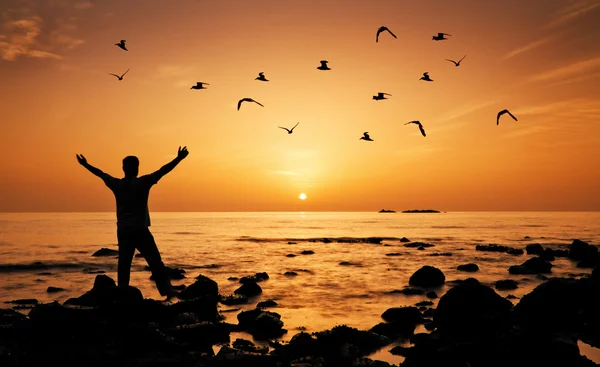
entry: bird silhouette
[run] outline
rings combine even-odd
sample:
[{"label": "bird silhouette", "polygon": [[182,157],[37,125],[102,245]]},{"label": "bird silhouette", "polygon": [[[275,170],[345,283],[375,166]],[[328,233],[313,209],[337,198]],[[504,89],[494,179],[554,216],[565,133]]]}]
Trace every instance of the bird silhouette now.
[{"label": "bird silhouette", "polygon": [[287,134],[292,134],[295,127],[298,126],[299,122],[290,129],[284,127],[278,126],[278,127],[287,131],[289,133]]},{"label": "bird silhouette", "polygon": [[455,64],[456,67],[460,66],[460,64],[462,61],[466,56],[466,55],[462,57],[464,58],[462,58],[457,62],[453,60],[448,59],[444,59]]},{"label": "bird silhouette", "polygon": [[378,40],[380,33],[386,31],[391,34],[394,38],[397,38],[396,35],[391,32],[387,27],[383,26],[381,26],[377,31],[376,38],[376,42],[378,42]]},{"label": "bird silhouette", "polygon": [[126,40],[120,40],[120,42],[115,44],[117,46],[126,51],[128,51],[128,50],[125,45]]},{"label": "bird silhouette", "polygon": [[255,80],[264,81],[266,82],[269,81],[264,75],[264,72],[260,72],[258,77],[256,78],[255,79]]},{"label": "bird silhouette", "polygon": [[429,72],[424,72],[422,77],[418,80],[422,80],[431,82],[433,81],[430,77],[428,73]]},{"label": "bird silhouette", "polygon": [[316,69],[323,70],[331,70],[328,66],[328,61],[324,60],[322,60],[320,61],[321,65]]},{"label": "bird silhouette", "polygon": [[126,72],[119,76],[119,75],[111,73],[108,74],[111,75],[112,75],[118,78],[119,81],[123,80],[124,75],[127,74],[128,70],[129,72],[129,68]]},{"label": "bird silhouette", "polygon": [[450,34],[442,33],[438,33],[438,35],[437,36],[433,36],[432,39],[436,41],[445,40],[447,40],[448,39],[443,36],[451,36]]},{"label": "bird silhouette", "polygon": [[386,95],[391,96],[391,94],[380,92],[379,91],[377,95],[372,97],[373,100],[379,100],[388,99],[384,96]]},{"label": "bird silhouette", "polygon": [[239,110],[241,106],[242,102],[253,102],[263,107],[265,106],[251,98],[244,98],[238,101],[237,110]]},{"label": "bird silhouette", "polygon": [[501,110],[503,111],[498,112],[497,117],[497,125],[499,124],[499,120],[502,115],[507,114],[511,117],[516,121],[518,121],[516,117],[510,113],[507,109]]},{"label": "bird silhouette", "polygon": [[373,140],[372,140],[368,133],[369,132],[364,132],[362,137],[358,140],[375,141]]},{"label": "bird silhouette", "polygon": [[404,125],[411,124],[417,124],[423,137],[427,136],[426,135],[425,131],[420,121],[411,121],[407,123]]},{"label": "bird silhouette", "polygon": [[202,82],[196,82],[198,83],[190,88],[190,89],[194,89],[198,90],[201,89],[208,89],[203,86],[205,85],[210,85],[210,84]]}]

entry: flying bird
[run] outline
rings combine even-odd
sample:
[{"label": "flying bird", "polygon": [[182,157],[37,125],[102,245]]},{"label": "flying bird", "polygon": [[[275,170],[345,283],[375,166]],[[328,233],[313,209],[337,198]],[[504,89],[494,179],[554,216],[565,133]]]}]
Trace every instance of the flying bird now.
[{"label": "flying bird", "polygon": [[369,132],[364,132],[362,137],[358,140],[375,141],[373,140],[372,140],[368,133]]},{"label": "flying bird", "polygon": [[241,106],[242,102],[253,102],[263,107],[265,106],[251,98],[244,98],[238,101],[237,110],[239,110]]},{"label": "flying bird", "polygon": [[466,56],[466,55],[462,57],[464,58],[462,58],[457,62],[453,60],[448,59],[444,59],[455,64],[456,67],[460,66],[460,64],[462,61]]},{"label": "flying bird", "polygon": [[255,79],[255,80],[264,81],[270,81],[264,76],[264,72],[260,72],[258,77],[256,78]]},{"label": "flying bird", "polygon": [[433,81],[430,77],[428,73],[429,72],[424,72],[422,77],[418,80],[422,80],[431,82]]},{"label": "flying bird", "polygon": [[378,42],[379,34],[385,31],[386,31],[391,34],[394,38],[397,38],[396,35],[391,32],[387,27],[383,26],[381,26],[377,31],[376,38],[376,42]]},{"label": "flying bird", "polygon": [[292,134],[294,129],[299,123],[299,122],[290,129],[284,127],[278,126],[278,127],[287,131],[289,133],[287,134]]},{"label": "flying bird", "polygon": [[421,134],[425,137],[426,135],[425,131],[420,121],[411,121],[407,123],[404,125],[411,124],[417,124],[420,130]]},{"label": "flying bird", "polygon": [[117,46],[126,51],[128,51],[128,50],[125,45],[126,40],[120,40],[120,42],[115,44]]},{"label": "flying bird", "polygon": [[502,115],[507,114],[511,117],[516,121],[518,121],[516,117],[510,113],[507,109],[501,110],[503,111],[498,112],[497,117],[497,125],[499,124],[499,120]]},{"label": "flying bird", "polygon": [[190,89],[194,89],[198,90],[201,89],[208,89],[203,86],[205,85],[210,85],[210,84],[202,82],[196,82],[198,83],[190,88]]},{"label": "flying bird", "polygon": [[120,82],[123,78],[126,73],[127,75],[127,73],[129,70],[129,68],[126,72],[119,76],[119,75],[111,73],[108,74],[111,75],[112,75],[118,78],[118,79]]},{"label": "flying bird", "polygon": [[384,96],[386,95],[391,96],[391,94],[380,92],[379,91],[377,95],[372,97],[373,100],[379,100],[388,99]]},{"label": "flying bird", "polygon": [[328,61],[324,60],[322,60],[320,61],[321,65],[316,69],[323,70],[331,70],[328,66]]},{"label": "flying bird", "polygon": [[450,34],[442,33],[438,33],[438,35],[437,36],[433,36],[432,39],[436,41],[445,40],[447,40],[448,39],[443,36],[451,36]]}]

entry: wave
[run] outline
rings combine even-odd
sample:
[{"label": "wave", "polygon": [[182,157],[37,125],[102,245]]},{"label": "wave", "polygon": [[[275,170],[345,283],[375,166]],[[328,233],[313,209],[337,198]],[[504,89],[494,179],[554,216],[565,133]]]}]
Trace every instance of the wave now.
[{"label": "wave", "polygon": [[86,264],[76,263],[50,263],[35,262],[27,264],[0,264],[0,273],[4,273],[30,271],[40,270],[61,269],[82,269],[86,267]]},{"label": "wave", "polygon": [[338,243],[365,243],[378,244],[382,241],[399,241],[400,237],[326,237],[304,238],[264,238],[245,236],[241,236],[235,240],[238,241],[242,241],[262,243],[292,242],[316,242],[329,243],[333,242]]}]

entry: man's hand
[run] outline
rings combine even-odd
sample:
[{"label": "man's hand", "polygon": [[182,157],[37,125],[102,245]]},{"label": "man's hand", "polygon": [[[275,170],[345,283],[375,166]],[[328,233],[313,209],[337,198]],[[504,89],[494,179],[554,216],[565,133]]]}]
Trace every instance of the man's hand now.
[{"label": "man's hand", "polygon": [[87,161],[85,157],[81,154],[76,154],[78,162],[82,165],[88,164],[87,163]]},{"label": "man's hand", "polygon": [[177,158],[178,158],[181,160],[187,157],[189,153],[186,146],[182,147],[184,148],[179,147],[178,152]]}]

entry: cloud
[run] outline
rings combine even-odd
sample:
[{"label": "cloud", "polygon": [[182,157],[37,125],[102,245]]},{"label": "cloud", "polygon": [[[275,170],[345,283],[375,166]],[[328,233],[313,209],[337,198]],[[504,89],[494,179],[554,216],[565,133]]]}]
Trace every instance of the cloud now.
[{"label": "cloud", "polygon": [[6,61],[17,61],[20,57],[46,59],[63,59],[62,52],[73,49],[85,43],[82,39],[76,36],[79,9],[87,9],[93,5],[90,1],[79,0],[75,1],[71,0],[49,0],[38,2],[32,2],[18,8],[9,8],[0,15],[0,58]]},{"label": "cloud", "polygon": [[596,57],[588,60],[579,61],[544,72],[538,74],[531,77],[529,80],[533,82],[559,80],[596,69],[596,68],[600,68],[600,57]]},{"label": "cloud", "polygon": [[531,42],[525,45],[515,49],[506,54],[503,58],[504,60],[509,59],[518,55],[532,50],[540,47],[548,43],[556,37],[553,36],[549,36],[536,41]]},{"label": "cloud", "polygon": [[600,1],[596,0],[583,0],[574,3],[558,11],[556,15],[544,28],[552,28],[560,26],[572,21],[579,17],[584,15],[597,8],[600,8]]}]

